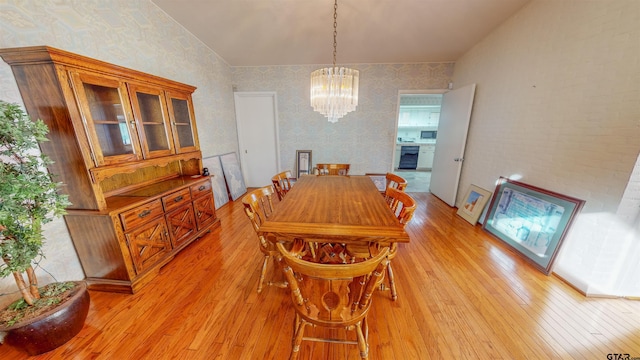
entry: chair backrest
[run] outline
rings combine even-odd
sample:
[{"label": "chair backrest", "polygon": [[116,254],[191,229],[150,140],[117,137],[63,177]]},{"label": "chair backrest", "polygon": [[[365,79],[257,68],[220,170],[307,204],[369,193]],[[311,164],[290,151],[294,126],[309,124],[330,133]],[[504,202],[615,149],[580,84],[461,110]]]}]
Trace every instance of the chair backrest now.
[{"label": "chair backrest", "polygon": [[272,182],[279,199],[282,200],[286,193],[290,190],[294,183],[294,179],[292,175],[291,171],[288,170],[277,174],[272,177]]},{"label": "chair backrest", "polygon": [[272,213],[274,209],[272,198],[275,191],[273,186],[269,185],[252,191],[245,195],[242,199],[242,201],[244,208],[246,214],[252,223],[254,229],[258,235],[260,241],[261,249],[264,251],[274,250],[273,245],[261,236],[259,234],[260,227],[268,218]]},{"label": "chair backrest", "polygon": [[298,314],[308,321],[317,325],[334,327],[354,324],[365,316],[369,310],[372,295],[382,280],[389,260],[387,258],[389,247],[380,248],[378,254],[371,258],[361,262],[345,264],[322,264],[301,259],[299,257],[304,248],[304,242],[296,239],[291,250],[287,250],[282,243],[275,244],[281,256],[279,260],[290,287],[292,300]]},{"label": "chair backrest", "polygon": [[318,175],[348,175],[350,167],[350,164],[316,164],[317,172],[318,170]]},{"label": "chair backrest", "polygon": [[417,205],[416,201],[408,194],[406,192],[400,191],[390,187],[387,187],[385,194],[385,198],[389,206],[400,222],[404,226],[411,220],[416,209]]},{"label": "chair backrest", "polygon": [[386,176],[386,188],[387,188],[391,187],[400,191],[404,191],[406,189],[407,185],[407,181],[402,177],[398,175],[391,173],[387,173]]}]

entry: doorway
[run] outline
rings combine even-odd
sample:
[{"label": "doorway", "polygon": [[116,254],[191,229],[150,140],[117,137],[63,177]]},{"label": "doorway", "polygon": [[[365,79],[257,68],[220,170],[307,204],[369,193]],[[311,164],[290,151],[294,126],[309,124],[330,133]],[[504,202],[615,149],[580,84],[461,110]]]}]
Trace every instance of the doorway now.
[{"label": "doorway", "polygon": [[461,171],[464,158],[467,136],[475,94],[476,84],[474,83],[450,91],[443,95],[440,122],[438,129],[439,138],[432,166],[433,172],[430,183],[430,192],[452,207],[455,207]]},{"label": "doorway", "polygon": [[442,96],[448,90],[400,90],[398,95],[397,120],[397,127],[393,166],[393,173],[405,178],[408,183],[407,192],[430,192],[431,173],[437,138],[437,133],[442,100]]},{"label": "doorway", "polygon": [[279,153],[277,107],[277,98],[275,92],[234,92],[236,119],[241,167],[246,187],[260,187],[271,183],[271,177],[279,172]]}]

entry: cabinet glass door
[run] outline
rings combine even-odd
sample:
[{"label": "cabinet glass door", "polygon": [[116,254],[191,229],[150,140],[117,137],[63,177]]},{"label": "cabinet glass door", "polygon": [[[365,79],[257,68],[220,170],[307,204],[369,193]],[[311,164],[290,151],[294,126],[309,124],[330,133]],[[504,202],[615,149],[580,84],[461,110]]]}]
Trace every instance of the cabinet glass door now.
[{"label": "cabinet glass door", "polygon": [[168,92],[169,106],[169,112],[174,131],[174,136],[175,146],[178,153],[199,150],[199,145],[197,141],[197,132],[195,124],[195,119],[191,99],[189,94],[183,94],[172,92]]},{"label": "cabinet glass door", "polygon": [[129,84],[129,86],[132,96],[132,103],[139,136],[142,140],[142,150],[145,158],[149,158],[169,155],[175,153],[173,143],[172,135],[169,126],[169,118],[167,112],[164,92],[160,89]]},{"label": "cabinet glass door", "polygon": [[71,75],[83,118],[86,124],[95,165],[99,166],[138,160],[142,157],[137,136],[130,128],[130,121],[131,107],[129,103],[125,84],[119,80],[86,73],[75,72]]}]

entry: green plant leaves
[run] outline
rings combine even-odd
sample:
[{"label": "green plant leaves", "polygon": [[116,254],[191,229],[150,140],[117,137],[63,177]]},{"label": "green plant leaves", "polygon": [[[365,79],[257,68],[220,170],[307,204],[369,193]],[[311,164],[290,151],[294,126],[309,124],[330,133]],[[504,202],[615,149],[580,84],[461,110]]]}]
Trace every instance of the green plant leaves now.
[{"label": "green plant leaves", "polygon": [[67,196],[58,193],[59,183],[54,182],[45,167],[51,163],[50,158],[40,153],[38,142],[47,141],[48,127],[40,120],[32,121],[26,113],[16,104],[11,104],[0,100],[0,166],[0,259],[0,276],[5,277],[16,271],[21,272],[30,266],[33,259],[41,253],[42,243],[42,225],[63,214],[69,203]]}]

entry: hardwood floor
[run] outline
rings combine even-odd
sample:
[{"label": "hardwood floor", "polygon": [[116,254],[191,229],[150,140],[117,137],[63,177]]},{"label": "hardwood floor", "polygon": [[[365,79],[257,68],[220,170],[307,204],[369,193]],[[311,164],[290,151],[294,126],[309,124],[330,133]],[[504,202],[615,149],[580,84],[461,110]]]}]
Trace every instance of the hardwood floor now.
[{"label": "hardwood floor", "polygon": [[[587,298],[556,277],[543,275],[484,232],[479,225],[474,227],[456,215],[454,210],[428,193],[412,193],[419,203],[414,218],[407,227],[412,242],[399,246],[399,252],[393,263],[399,299],[392,303],[388,292],[376,292],[370,318],[370,359],[607,359],[608,353],[624,353],[640,358],[640,300]],[[290,349],[293,317],[288,290],[267,286],[260,295],[256,291],[262,260],[255,234],[242,210],[242,204],[237,200],[218,209],[222,227],[192,244],[161,270],[161,274],[134,296],[91,291],[91,308],[84,328],[75,338],[58,349],[33,359],[287,359]],[[306,342],[301,350],[301,359],[359,359],[357,346]],[[0,360],[24,359],[23,355],[5,346],[0,346]]]}]

